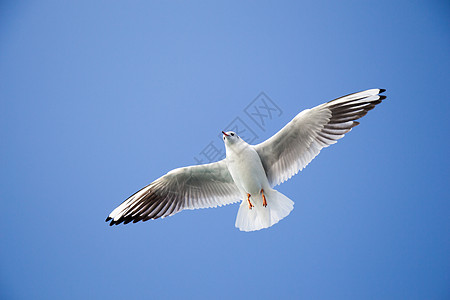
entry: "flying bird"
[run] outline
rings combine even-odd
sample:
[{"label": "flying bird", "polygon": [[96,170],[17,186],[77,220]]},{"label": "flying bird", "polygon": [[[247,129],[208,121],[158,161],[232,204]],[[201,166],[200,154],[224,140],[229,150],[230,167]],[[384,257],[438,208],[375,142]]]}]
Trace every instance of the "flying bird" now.
[{"label": "flying bird", "polygon": [[359,124],[358,120],[387,97],[380,95],[385,89],[372,89],[344,96],[301,112],[272,137],[257,145],[249,145],[233,131],[222,132],[226,151],[226,158],[214,163],[177,168],[154,181],[131,196],[110,213],[106,220],[111,225],[162,218],[173,215],[185,209],[195,209],[221,206],[241,201],[235,224],[241,231],[254,231],[272,226],[287,216],[293,210],[294,202],[273,188],[296,174],[305,167],[318,155],[322,148],[330,146]]}]

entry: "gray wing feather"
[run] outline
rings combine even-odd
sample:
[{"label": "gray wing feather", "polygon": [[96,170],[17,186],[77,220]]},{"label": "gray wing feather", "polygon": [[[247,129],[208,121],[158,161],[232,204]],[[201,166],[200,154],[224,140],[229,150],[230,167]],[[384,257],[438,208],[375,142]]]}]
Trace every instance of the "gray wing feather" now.
[{"label": "gray wing feather", "polygon": [[260,157],[270,184],[274,186],[286,181],[305,167],[318,155],[322,148],[327,147],[335,143],[354,127],[359,124],[356,120],[366,115],[368,111],[372,109],[387,97],[378,94],[386,91],[383,89],[372,89],[341,97],[313,108],[302,111],[290,122],[277,133],[266,141],[254,146]]},{"label": "gray wing feather", "polygon": [[240,193],[231,176],[224,160],[214,163],[202,165],[192,166],[174,169],[137,192],[131,196],[115,209],[111,213],[105,221],[111,221],[110,225],[132,222],[145,221],[162,217],[170,216],[184,209],[194,209],[220,206],[233,203],[240,200]]}]

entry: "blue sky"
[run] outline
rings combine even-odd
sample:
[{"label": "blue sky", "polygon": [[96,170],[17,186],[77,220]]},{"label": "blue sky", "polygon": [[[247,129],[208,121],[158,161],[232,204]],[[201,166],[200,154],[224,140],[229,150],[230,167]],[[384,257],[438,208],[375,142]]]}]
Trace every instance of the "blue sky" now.
[{"label": "blue sky", "polygon": [[[448,138],[450,47],[449,5],[443,1],[310,1],[297,2],[261,1],[186,2],[118,1],[3,1],[0,7],[0,59],[1,217],[0,294],[1,299],[121,299],[126,298],[177,299],[446,299],[450,298],[450,214]],[[173,168],[195,164],[195,158],[212,141],[223,147],[216,137],[237,116],[249,124],[263,141],[276,132],[300,111],[349,93],[370,88],[386,88],[388,99],[363,119],[360,125],[337,144],[324,150],[304,171],[277,188],[295,202],[295,210],[277,225],[259,232],[243,233],[234,227],[238,205],[184,212],[162,220],[110,227],[104,221],[109,212],[131,194]],[[283,111],[262,129],[253,124],[243,110],[263,91]]]}]

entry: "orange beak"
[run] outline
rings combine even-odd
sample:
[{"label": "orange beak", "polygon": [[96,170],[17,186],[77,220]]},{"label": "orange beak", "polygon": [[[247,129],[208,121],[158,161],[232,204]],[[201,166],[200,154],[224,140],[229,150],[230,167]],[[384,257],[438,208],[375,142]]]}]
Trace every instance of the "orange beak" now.
[{"label": "orange beak", "polygon": [[221,132],[226,136],[230,136],[228,134],[223,131]]}]

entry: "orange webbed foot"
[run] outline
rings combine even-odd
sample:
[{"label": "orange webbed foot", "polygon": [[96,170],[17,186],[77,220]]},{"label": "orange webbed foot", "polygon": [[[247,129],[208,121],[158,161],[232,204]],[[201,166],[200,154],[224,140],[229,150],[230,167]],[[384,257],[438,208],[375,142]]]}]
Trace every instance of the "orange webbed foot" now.
[{"label": "orange webbed foot", "polygon": [[251,203],[250,198],[251,195],[248,193],[247,195],[247,199],[250,211],[252,208],[253,207],[255,206]]},{"label": "orange webbed foot", "polygon": [[262,189],[261,188],[261,192],[263,200],[263,206],[266,207],[267,207],[267,203],[266,198],[264,194],[264,190]]}]

